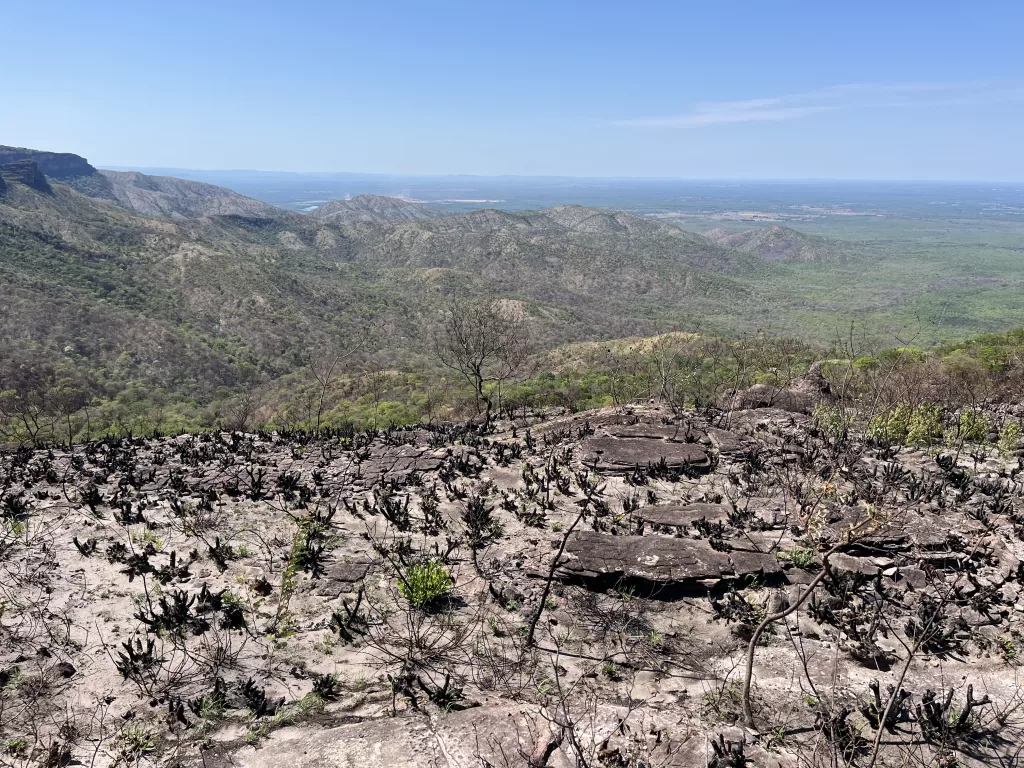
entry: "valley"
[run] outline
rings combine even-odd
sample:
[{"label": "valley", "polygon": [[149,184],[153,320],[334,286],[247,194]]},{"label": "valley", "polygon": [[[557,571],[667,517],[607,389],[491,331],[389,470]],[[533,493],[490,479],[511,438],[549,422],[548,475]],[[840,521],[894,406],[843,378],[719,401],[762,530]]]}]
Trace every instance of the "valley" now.
[{"label": "valley", "polygon": [[[678,219],[570,205],[530,211],[483,209],[459,213],[439,206],[368,195],[326,204],[303,215],[200,182],[96,169],[78,156],[7,148],[0,202],[0,273],[4,282],[4,348],[9,389],[34,379],[66,380],[80,402],[99,404],[98,423],[108,426],[125,411],[167,410],[171,424],[204,425],[243,391],[259,389],[271,403],[308,369],[307,360],[358,344],[373,352],[362,355],[355,370],[384,369],[399,383],[386,399],[400,404],[405,419],[421,412],[409,390],[442,380],[431,346],[437,324],[451,302],[500,298],[515,302],[530,316],[533,345],[556,360],[563,345],[689,331],[708,338],[756,336],[796,339],[822,356],[853,333],[866,351],[910,345],[927,349],[938,343],[1017,326],[1024,269],[1017,244],[1023,225],[980,215],[950,220],[904,212],[883,216],[834,216],[784,224],[713,219]],[[348,379],[350,403],[365,395],[360,372]],[[37,371],[20,383],[16,371]]]}]

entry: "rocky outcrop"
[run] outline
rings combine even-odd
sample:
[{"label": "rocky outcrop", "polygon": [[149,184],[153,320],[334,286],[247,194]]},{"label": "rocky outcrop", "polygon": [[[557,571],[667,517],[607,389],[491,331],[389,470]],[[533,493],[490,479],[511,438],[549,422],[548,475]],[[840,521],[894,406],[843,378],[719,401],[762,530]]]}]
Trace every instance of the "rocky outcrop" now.
[{"label": "rocky outcrop", "polygon": [[733,389],[726,392],[719,403],[724,410],[746,410],[764,408],[774,408],[797,413],[810,414],[818,403],[831,398],[831,385],[822,374],[823,362],[816,362],[809,368],[808,373],[781,387],[769,384],[756,384],[748,388],[739,390]]},{"label": "rocky outcrop", "polygon": [[[52,194],[52,189],[35,161],[30,159],[24,159],[0,165],[0,179],[6,184],[22,184],[45,194]],[[1,186],[0,191],[4,191]]]},{"label": "rocky outcrop", "polygon": [[[33,682],[4,690],[18,706],[41,689],[53,711],[70,711],[88,728],[96,695],[112,696],[110,714],[171,745],[181,768],[274,768],[284,760],[303,766],[575,766],[545,703],[576,685],[574,739],[610,754],[607,765],[630,765],[628,755],[654,755],[646,764],[692,768],[712,764],[703,750],[723,720],[740,716],[729,700],[710,713],[706,690],[722,681],[766,614],[799,607],[760,637],[754,666],[759,718],[801,695],[800,677],[854,681],[844,705],[859,713],[879,673],[893,670],[926,625],[930,664],[908,668],[906,689],[919,698],[937,674],[979,680],[1003,702],[1019,700],[1015,668],[1022,599],[1019,467],[1003,457],[986,474],[965,454],[958,464],[923,451],[848,453],[842,472],[808,418],[776,409],[740,412],[712,424],[700,413],[638,406],[567,415],[483,437],[454,424],[316,436],[270,431],[130,439],[111,437],[77,446],[0,453],[0,469],[14,480],[0,510],[48,536],[18,538],[11,556],[0,558],[0,580],[28,596],[42,591],[61,608],[18,645],[0,644],[0,685],[16,673]],[[581,459],[623,449],[651,458],[672,451],[704,452],[714,463],[707,475],[595,471]],[[183,674],[155,651],[166,637],[201,660]],[[92,725],[68,757],[83,763],[104,733]],[[231,669],[201,655],[214,637],[233,652]],[[137,665],[159,670],[166,701],[158,704]],[[810,517],[794,499],[796,484],[821,490]],[[14,733],[33,733],[21,705],[3,725]],[[410,598],[414,583],[445,593],[417,606]],[[808,707],[795,722],[812,735],[819,713]],[[161,585],[152,602],[138,599],[145,583]],[[101,628],[70,638],[59,626]],[[774,766],[751,749],[746,764]],[[536,631],[532,648],[522,642],[531,625]],[[794,605],[820,574],[810,597]],[[257,635],[278,645],[273,655]],[[213,700],[218,720],[204,716]],[[872,504],[850,503],[855,492]]]},{"label": "rocky outcrop", "polygon": [[820,261],[836,257],[842,250],[838,244],[820,237],[810,236],[787,227],[771,226],[734,233],[730,233],[722,229],[714,229],[703,234],[705,238],[718,245],[743,251],[769,260],[790,262],[805,261]]},{"label": "rocky outcrop", "polygon": [[148,216],[179,218],[222,215],[262,216],[274,218],[286,215],[282,210],[272,205],[248,198],[222,187],[170,177],[154,176],[140,173],[99,170],[77,154],[42,151],[18,147],[0,146],[0,166],[16,165],[18,170],[10,172],[24,176],[28,172],[22,163],[33,163],[43,180],[20,181],[41,191],[50,191],[46,180],[62,183],[89,197],[108,200],[123,208]]},{"label": "rocky outcrop", "polygon": [[69,179],[96,174],[97,170],[84,158],[76,154],[42,151],[18,147],[0,146],[0,166],[28,160],[36,163],[40,172],[52,179],[63,181]]},{"label": "rocky outcrop", "polygon": [[666,469],[700,473],[708,471],[712,467],[710,457],[701,445],[645,437],[625,438],[594,436],[583,442],[583,463],[599,471],[614,472],[625,472],[637,467],[660,466]]},{"label": "rocky outcrop", "polygon": [[703,521],[713,524],[723,524],[728,522],[729,509],[725,505],[715,504],[697,503],[681,505],[654,505],[641,508],[637,514],[639,518],[650,524],[667,528],[685,528],[693,525],[699,521]]},{"label": "rocky outcrop", "polygon": [[104,170],[99,172],[110,185],[109,198],[118,205],[144,215],[174,218],[186,218],[227,215],[264,217],[274,219],[286,217],[286,212],[272,205],[243,196],[223,187],[171,177],[153,176],[137,172],[124,172]]}]

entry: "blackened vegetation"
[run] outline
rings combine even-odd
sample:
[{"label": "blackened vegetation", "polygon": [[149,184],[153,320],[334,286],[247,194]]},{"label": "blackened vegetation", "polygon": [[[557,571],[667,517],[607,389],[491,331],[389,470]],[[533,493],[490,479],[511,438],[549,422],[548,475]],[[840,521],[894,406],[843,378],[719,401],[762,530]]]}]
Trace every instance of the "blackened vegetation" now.
[{"label": "blackened vegetation", "polygon": [[[703,718],[700,742],[713,766],[747,766],[781,743],[814,764],[870,764],[878,754],[891,761],[913,755],[1001,755],[1020,732],[1018,695],[1008,687],[1020,640],[1013,619],[1020,610],[1021,465],[1014,459],[948,448],[930,454],[846,432],[832,437],[804,419],[761,410],[725,416],[639,411],[507,426],[501,435],[467,424],[367,431],[217,433],[158,439],[111,438],[68,449],[11,452],[0,461],[0,560],[3,606],[0,670],[0,730],[6,741],[39,731],[38,755],[77,756],[86,743],[50,726],[70,704],[83,658],[107,669],[142,755],[162,748],[186,761],[225,719],[260,745],[277,726],[305,717],[371,719],[381,712],[443,714],[500,699],[535,714],[548,730],[520,740],[550,765],[556,750],[587,766],[668,766],[669,744],[685,742],[679,720]],[[724,736],[719,727],[743,717],[738,666],[749,642],[772,682],[753,681],[753,730]],[[613,442],[646,460],[599,470],[584,460],[589,447]],[[610,556],[591,574],[575,569],[579,541],[597,541]],[[683,676],[715,687],[715,707],[704,707],[673,684]],[[591,738],[601,707],[617,707],[611,735]],[[113,746],[125,733],[98,726],[93,738]],[[957,671],[944,679],[930,673],[934,660]],[[641,701],[638,686],[649,686],[656,708]]]}]

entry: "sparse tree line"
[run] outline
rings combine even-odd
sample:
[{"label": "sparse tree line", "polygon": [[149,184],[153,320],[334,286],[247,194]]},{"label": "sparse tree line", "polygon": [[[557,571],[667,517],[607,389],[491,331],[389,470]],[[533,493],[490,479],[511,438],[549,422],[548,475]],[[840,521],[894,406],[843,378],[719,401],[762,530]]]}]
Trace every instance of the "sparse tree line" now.
[{"label": "sparse tree line", "polygon": [[[85,440],[105,435],[171,434],[208,429],[247,430],[255,427],[316,430],[325,426],[367,428],[451,420],[475,420],[486,424],[495,418],[518,418],[539,410],[562,409],[569,413],[596,407],[651,401],[668,403],[678,409],[729,408],[723,400],[754,385],[777,391],[779,398],[816,363],[830,385],[821,418],[839,422],[869,412],[876,418],[870,429],[893,440],[927,443],[939,441],[950,430],[983,430],[985,418],[970,422],[988,402],[1018,402],[1024,395],[1024,335],[1018,332],[983,337],[927,352],[908,346],[891,347],[874,354],[864,353],[852,335],[828,349],[764,334],[728,339],[672,331],[652,338],[592,344],[583,352],[538,349],[530,316],[513,302],[453,302],[443,314],[422,351],[433,364],[414,372],[381,365],[366,334],[299,350],[294,372],[274,381],[248,383],[203,405],[185,395],[135,383],[114,394],[103,392],[96,381],[46,364],[11,358],[0,380],[0,438],[4,443],[38,445]],[[997,434],[1006,425],[988,424]]]}]

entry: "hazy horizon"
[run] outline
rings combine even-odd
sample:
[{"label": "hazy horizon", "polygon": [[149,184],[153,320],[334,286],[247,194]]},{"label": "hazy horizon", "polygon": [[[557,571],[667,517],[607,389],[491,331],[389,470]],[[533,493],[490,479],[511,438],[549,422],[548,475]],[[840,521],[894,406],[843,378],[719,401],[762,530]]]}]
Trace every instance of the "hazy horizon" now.
[{"label": "hazy horizon", "polygon": [[93,163],[96,167],[107,170],[138,172],[154,175],[171,175],[175,172],[221,174],[250,174],[306,176],[311,177],[372,176],[446,178],[518,179],[541,180],[652,181],[666,181],[720,183],[783,183],[802,184],[829,183],[954,184],[992,184],[1012,186],[1024,183],[1024,177],[1009,179],[974,178],[846,177],[814,177],[704,176],[642,176],[620,175],[616,176],[549,174],[482,174],[447,172],[416,172],[396,171],[298,170],[256,168],[214,168],[125,165]]},{"label": "hazy horizon", "polygon": [[1024,124],[1024,61],[1018,51],[1024,4],[1003,2],[961,4],[925,2],[774,6],[746,1],[725,8],[650,0],[629,6],[606,2],[520,3],[515,10],[458,1],[427,5],[401,0],[388,6],[312,1],[300,9],[271,2],[180,3],[166,8],[114,0],[96,6],[60,0],[47,4],[44,26],[37,6],[22,4],[4,10],[7,28],[37,32],[8,35],[0,52],[0,68],[19,75],[0,80],[0,143],[81,154],[98,166],[223,170],[261,168],[285,172],[656,179],[792,180],[797,179],[1017,182],[1024,179],[1019,126]]},{"label": "hazy horizon", "polygon": [[225,187],[252,198],[297,211],[309,211],[330,200],[348,199],[365,193],[439,205],[455,213],[490,207],[513,211],[549,208],[564,204],[631,211],[635,213],[693,215],[762,211],[786,219],[805,217],[813,207],[816,216],[845,213],[926,216],[953,213],[1014,218],[1024,214],[1024,182],[976,181],[782,179],[713,179],[432,174],[310,173],[246,170],[210,170],[132,166],[127,168],[155,175],[169,175]]}]

